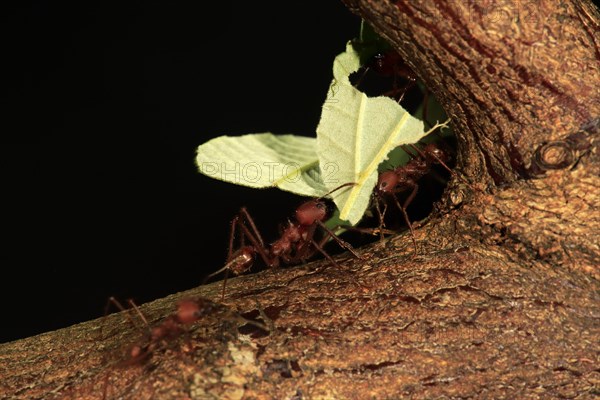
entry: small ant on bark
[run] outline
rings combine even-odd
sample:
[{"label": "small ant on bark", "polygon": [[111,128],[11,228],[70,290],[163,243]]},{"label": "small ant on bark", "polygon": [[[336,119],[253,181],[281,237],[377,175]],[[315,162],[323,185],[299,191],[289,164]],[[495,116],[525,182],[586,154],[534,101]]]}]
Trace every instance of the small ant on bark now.
[{"label": "small ant on bark", "polygon": [[[206,277],[206,280],[224,271],[230,272],[235,276],[240,275],[251,268],[258,254],[268,268],[278,268],[282,263],[290,265],[304,262],[319,252],[333,265],[337,266],[337,262],[322,248],[331,238],[341,247],[347,250],[356,258],[361,258],[348,243],[338,237],[335,233],[336,227],[332,229],[327,227],[324,222],[329,214],[327,205],[324,200],[325,197],[342,188],[354,185],[354,182],[342,185],[319,198],[310,200],[303,203],[296,209],[294,220],[288,220],[287,225],[283,229],[279,238],[267,246],[252,217],[244,206],[232,220],[227,261],[224,267]],[[318,227],[324,231],[324,235],[318,242],[315,238]],[[240,244],[237,251],[233,251],[236,235],[239,235]],[[224,299],[227,277],[224,278],[222,297]],[[251,244],[245,244],[246,238]]]},{"label": "small ant on bark", "polygon": [[[152,326],[145,317],[139,308],[132,300],[128,300],[128,304],[136,313],[145,326],[147,330],[141,340],[130,347],[127,358],[122,364],[127,365],[135,364],[145,362],[153,353],[159,347],[177,338],[185,332],[185,328],[205,316],[213,313],[225,307],[206,298],[199,298],[197,299],[183,299],[177,302],[177,310],[172,314],[167,317],[160,323]],[[140,329],[133,319],[130,314],[130,309],[126,309],[115,297],[109,297],[109,303],[115,305],[119,310],[123,311],[133,326]]]},{"label": "small ant on bark", "polygon": [[[174,344],[176,339],[188,332],[189,326],[205,317],[219,314],[225,319],[237,322],[238,326],[252,325],[266,332],[270,332],[267,326],[257,321],[247,319],[226,306],[201,297],[193,299],[185,298],[178,301],[175,312],[156,324],[151,325],[138,307],[132,300],[127,300],[131,309],[126,309],[116,298],[110,297],[107,307],[112,304],[124,313],[134,327],[145,330],[142,338],[129,347],[125,359],[113,366],[119,368],[138,365],[143,365],[159,350]],[[144,324],[146,329],[140,328],[130,314],[132,308]],[[109,380],[109,373],[106,374],[103,392],[103,399],[108,398]]]},{"label": "small ant on bark", "polygon": [[[408,153],[412,158],[407,164],[400,166],[388,171],[383,172],[379,175],[377,184],[374,193],[374,202],[379,218],[379,231],[381,239],[383,239],[383,233],[384,219],[387,208],[387,204],[386,199],[391,198],[395,203],[403,215],[405,221],[410,230],[416,254],[417,250],[417,245],[413,227],[406,210],[414,199],[419,188],[418,180],[429,173],[434,165],[441,165],[452,174],[452,170],[446,164],[449,158],[448,154],[436,145],[431,143],[421,148],[413,144],[402,146],[406,153]],[[401,205],[396,194],[406,191],[411,191]],[[383,202],[383,210],[381,210],[380,202]]]},{"label": "small ant on bark", "polygon": [[[115,368],[121,368],[136,365],[141,365],[146,363],[159,348],[166,347],[186,331],[186,327],[197,321],[204,316],[208,315],[224,307],[205,298],[191,299],[182,299],[177,304],[177,310],[172,314],[165,318],[162,322],[152,325],[148,321],[139,308],[132,300],[128,300],[128,304],[131,308],[127,309],[115,297],[110,297],[107,303],[105,314],[107,314],[108,307],[112,304],[122,311],[130,322],[135,328],[144,332],[143,337],[128,348],[125,359],[114,365]],[[104,380],[103,399],[107,399],[109,386],[109,374],[107,373]],[[132,308],[145,326],[141,327],[135,322],[130,313]]]}]

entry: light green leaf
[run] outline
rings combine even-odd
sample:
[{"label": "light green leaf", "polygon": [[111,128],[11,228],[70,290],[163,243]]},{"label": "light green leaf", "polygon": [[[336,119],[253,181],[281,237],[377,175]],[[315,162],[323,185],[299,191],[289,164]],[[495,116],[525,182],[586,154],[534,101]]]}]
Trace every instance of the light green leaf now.
[{"label": "light green leaf", "polygon": [[332,197],[340,211],[340,219],[349,221],[353,225],[359,222],[369,204],[371,195],[377,181],[379,164],[386,160],[391,150],[403,144],[415,143],[425,135],[423,122],[413,117],[396,102],[388,97],[369,98],[351,85],[348,76],[360,67],[358,55],[349,44],[346,52],[339,55],[334,62],[334,79],[337,83],[336,102],[330,101],[323,109],[317,132],[317,151],[323,176],[325,167],[330,166],[337,168],[336,174],[323,180],[329,191],[344,183],[353,182],[357,184],[346,191]]},{"label": "light green leaf", "polygon": [[333,69],[334,80],[343,85],[351,85],[349,78],[351,74],[360,68],[360,56],[349,41],[346,46],[346,51],[338,55],[334,60]]},{"label": "light green leaf", "polygon": [[269,133],[260,133],[234,137],[222,136],[211,140],[199,146],[197,150],[196,162],[200,172],[207,176],[240,185],[256,188],[264,188],[275,187],[301,195],[316,197],[323,195],[327,190],[321,179],[318,167],[318,160],[316,150],[316,139],[312,138],[292,135],[276,135]]}]

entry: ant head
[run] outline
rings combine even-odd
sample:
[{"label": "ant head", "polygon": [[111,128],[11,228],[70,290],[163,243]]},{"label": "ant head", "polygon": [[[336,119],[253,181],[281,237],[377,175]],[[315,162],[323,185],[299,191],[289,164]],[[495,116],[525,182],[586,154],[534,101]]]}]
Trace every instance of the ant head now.
[{"label": "ant head", "polygon": [[216,309],[217,305],[211,301],[203,298],[193,299],[181,299],[177,304],[177,310],[175,317],[178,322],[185,325],[191,324],[199,319],[204,315],[209,314]]},{"label": "ant head", "polygon": [[373,56],[373,63],[372,61],[373,68],[377,73],[383,76],[393,76],[395,73],[396,65],[403,62],[400,56],[397,52],[393,51],[386,51],[388,52],[379,53]]},{"label": "ant head", "polygon": [[376,188],[379,193],[384,194],[393,192],[395,188],[398,183],[399,179],[398,175],[393,171],[387,171],[380,174],[378,180]]},{"label": "ant head", "polygon": [[296,211],[296,219],[300,225],[307,226],[314,224],[317,221],[323,221],[326,217],[328,213],[327,207],[326,203],[322,200],[317,199],[308,201],[299,206]]},{"label": "ant head", "polygon": [[324,221],[329,212],[327,205],[323,199],[342,188],[357,185],[353,182],[349,182],[341,185],[320,197],[316,199],[310,200],[300,205],[296,211],[296,219],[299,224],[303,226],[308,226],[313,224],[317,221]]},{"label": "ant head", "polygon": [[177,307],[177,311],[176,316],[178,321],[183,324],[189,324],[195,322],[200,317],[201,311],[199,304],[195,301],[190,299],[183,299],[178,302]]}]

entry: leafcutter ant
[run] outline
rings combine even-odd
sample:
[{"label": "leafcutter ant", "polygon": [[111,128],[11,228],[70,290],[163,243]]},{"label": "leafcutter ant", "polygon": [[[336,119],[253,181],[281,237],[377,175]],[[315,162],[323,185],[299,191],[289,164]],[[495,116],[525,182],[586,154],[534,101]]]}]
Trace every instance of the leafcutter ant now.
[{"label": "leafcutter ant", "polygon": [[365,64],[362,68],[362,73],[355,85],[358,89],[371,69],[378,79],[371,79],[371,85],[368,84],[363,88],[368,91],[374,90],[370,86],[375,86],[374,91],[377,92],[376,87],[380,85],[388,86],[391,85],[392,89],[384,90],[378,94],[393,98],[400,104],[407,93],[416,86],[417,80],[417,76],[404,61],[397,52],[391,50],[375,54],[370,61]]},{"label": "leafcutter ant", "polygon": [[[446,164],[449,158],[448,154],[436,145],[434,143],[430,143],[421,148],[415,145],[406,145],[402,148],[413,158],[406,164],[395,168],[391,170],[385,171],[379,174],[378,181],[374,193],[374,202],[379,218],[379,229],[380,237],[383,238],[383,233],[384,219],[387,209],[387,199],[392,199],[401,212],[406,223],[410,231],[415,249],[415,254],[417,251],[417,245],[413,227],[406,210],[414,199],[418,191],[419,187],[418,181],[424,176],[429,173],[434,165],[441,165],[451,173],[453,172]],[[397,197],[398,193],[411,191],[401,204]],[[383,211],[381,208],[381,203],[383,203]]]},{"label": "leafcutter ant", "polygon": [[132,300],[128,300],[129,305],[144,324],[144,328],[140,328],[139,326],[130,315],[130,309],[126,309],[116,298],[110,297],[109,302],[125,313],[126,316],[134,327],[146,331],[141,339],[130,347],[126,360],[121,364],[126,365],[143,363],[150,358],[154,351],[162,345],[165,345],[174,340],[184,333],[186,327],[202,318],[226,307],[205,298],[191,299],[183,299],[178,302],[176,311],[157,324],[151,325],[138,307]]},{"label": "leafcutter ant", "polygon": [[[394,99],[399,103],[403,103],[406,95],[410,93],[411,103],[416,103],[416,98],[420,96],[421,91],[417,84],[417,76],[396,51],[390,50],[377,53],[368,59],[365,63],[354,75],[354,86],[369,96],[386,96]],[[423,109],[423,115],[426,115],[429,97],[429,92],[425,90],[422,97]]]},{"label": "leafcutter ant", "polygon": [[[270,244],[266,244],[248,210],[244,206],[232,220],[227,261],[224,267],[208,276],[205,280],[223,272],[231,272],[235,277],[251,269],[257,254],[268,268],[278,268],[282,263],[290,265],[304,262],[319,252],[333,265],[337,265],[336,261],[322,248],[331,238],[341,247],[349,251],[354,257],[359,258],[350,244],[339,238],[334,232],[337,228],[330,229],[325,224],[328,214],[328,207],[323,198],[342,188],[354,185],[354,182],[342,185],[321,197],[304,202],[296,209],[294,219],[288,220],[279,238]],[[319,227],[324,233],[323,237],[318,240],[314,238]],[[238,250],[234,251],[236,237],[238,237],[239,245]],[[222,299],[225,295],[226,276],[223,285]]]},{"label": "leafcutter ant", "polygon": [[[150,324],[139,308],[133,301],[129,300],[128,303],[131,309],[127,309],[117,300],[111,297],[108,302],[121,310],[135,327],[144,331],[143,336],[128,348],[125,358],[113,366],[117,368],[145,365],[158,351],[173,347],[181,336],[189,332],[189,326],[202,319],[209,316],[217,316],[225,321],[235,322],[238,328],[247,325],[252,325],[261,330],[269,332],[269,328],[260,322],[246,319],[236,312],[224,305],[202,297],[196,298],[185,298],[178,301],[175,311],[161,321],[154,324]],[[108,372],[104,380],[103,399],[108,398],[109,380]],[[130,314],[132,308],[145,326],[141,329]]]}]

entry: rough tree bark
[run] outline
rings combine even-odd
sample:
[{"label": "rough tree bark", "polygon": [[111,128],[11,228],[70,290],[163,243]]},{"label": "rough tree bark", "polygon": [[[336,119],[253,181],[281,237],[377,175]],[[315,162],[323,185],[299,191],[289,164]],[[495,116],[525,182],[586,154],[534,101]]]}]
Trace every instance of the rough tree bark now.
[{"label": "rough tree bark", "polygon": [[[216,308],[190,327],[189,332],[156,346],[149,359],[131,363],[123,353],[129,344],[145,342],[122,314],[0,346],[0,394],[2,398],[255,399],[542,398],[591,398],[600,395],[600,269],[600,246],[597,236],[600,225],[600,157],[597,144],[600,136],[600,14],[588,0],[482,1],[402,0],[397,1],[345,0],[349,8],[371,22],[377,31],[387,38],[433,91],[451,117],[459,144],[457,173],[433,215],[416,230],[420,252],[413,258],[411,238],[404,234],[360,250],[364,259],[339,258],[339,268],[323,263],[260,273],[231,280],[224,308]],[[201,296],[219,301],[219,282],[144,305],[143,312],[153,324],[173,312],[176,299]],[[269,332],[245,324],[241,317],[264,322]]]}]

